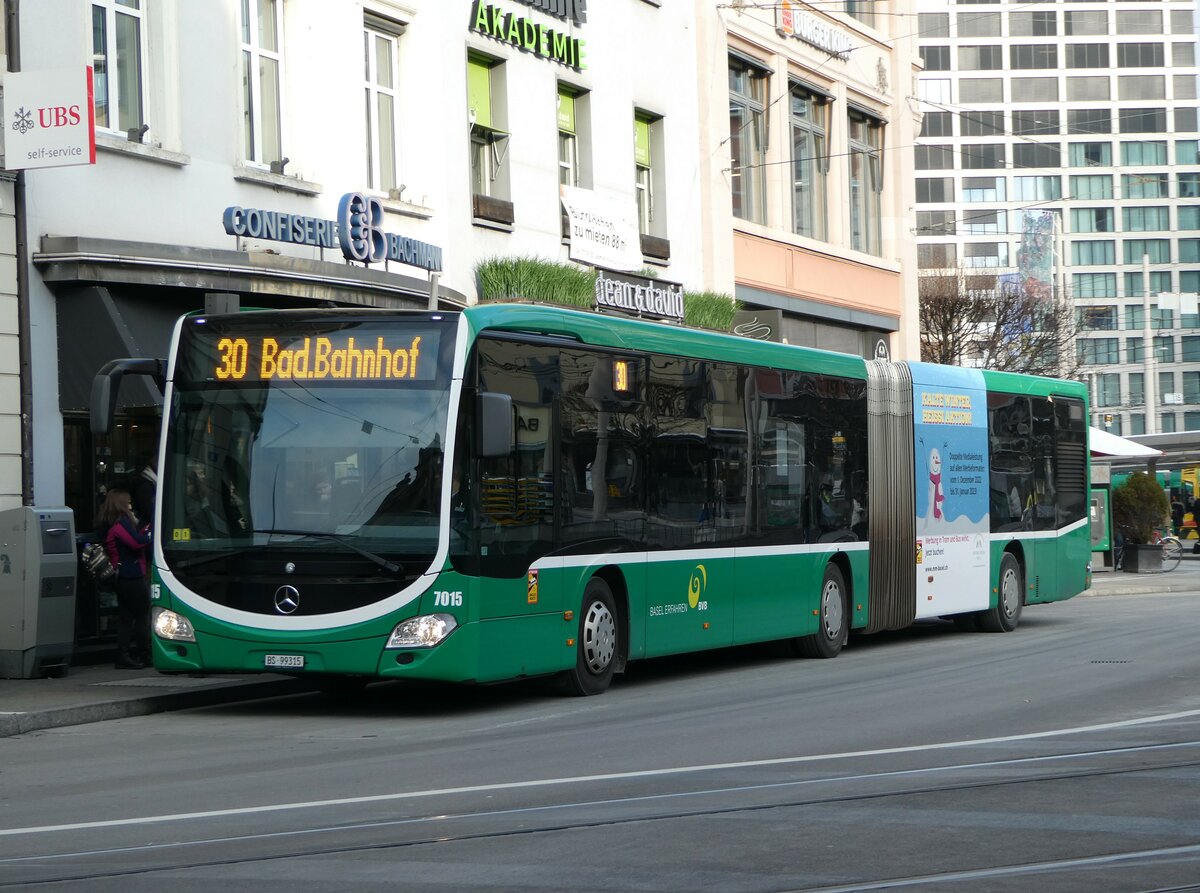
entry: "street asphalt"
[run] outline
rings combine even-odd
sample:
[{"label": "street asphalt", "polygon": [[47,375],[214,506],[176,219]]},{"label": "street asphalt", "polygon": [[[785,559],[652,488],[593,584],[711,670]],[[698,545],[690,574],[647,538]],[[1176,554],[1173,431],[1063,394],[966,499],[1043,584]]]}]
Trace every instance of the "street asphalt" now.
[{"label": "street asphalt", "polygon": [[[62,678],[0,679],[0,738],[51,728],[312,691],[316,688],[314,681],[271,674],[233,675],[164,675],[152,669],[118,670],[109,665],[86,665],[71,668]],[[1176,592],[1200,592],[1200,555],[1188,557],[1175,572],[1163,574],[1096,573],[1092,588],[1079,597],[1095,597]]]}]

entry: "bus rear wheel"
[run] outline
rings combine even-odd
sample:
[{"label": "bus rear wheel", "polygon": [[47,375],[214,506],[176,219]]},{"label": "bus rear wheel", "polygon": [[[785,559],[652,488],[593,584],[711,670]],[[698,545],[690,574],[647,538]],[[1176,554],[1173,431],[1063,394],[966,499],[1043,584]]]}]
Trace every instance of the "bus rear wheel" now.
[{"label": "bus rear wheel", "polygon": [[1020,564],[1011,553],[1006,552],[1002,557],[999,572],[999,582],[996,605],[988,610],[978,613],[978,620],[981,630],[985,632],[1011,632],[1017,628],[1023,605],[1024,581]]},{"label": "bus rear wheel", "polygon": [[599,694],[608,688],[613,676],[619,652],[620,622],[614,598],[608,584],[600,577],[593,577],[585,589],[580,615],[576,647],[575,668],[565,671],[563,681],[566,692],[576,696],[589,696]]},{"label": "bus rear wheel", "polygon": [[821,587],[819,610],[819,625],[817,633],[794,639],[794,650],[800,656],[810,658],[832,658],[838,655],[847,640],[849,623],[845,583],[840,569],[832,563],[827,565]]}]

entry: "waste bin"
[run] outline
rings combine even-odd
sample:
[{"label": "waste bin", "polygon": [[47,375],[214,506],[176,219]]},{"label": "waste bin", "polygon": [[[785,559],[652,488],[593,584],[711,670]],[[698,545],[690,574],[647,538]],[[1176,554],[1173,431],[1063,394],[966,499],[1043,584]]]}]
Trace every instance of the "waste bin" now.
[{"label": "waste bin", "polygon": [[0,678],[27,678],[65,674],[73,656],[74,646],[77,563],[72,510],[66,507],[42,508],[27,506],[0,511]]}]

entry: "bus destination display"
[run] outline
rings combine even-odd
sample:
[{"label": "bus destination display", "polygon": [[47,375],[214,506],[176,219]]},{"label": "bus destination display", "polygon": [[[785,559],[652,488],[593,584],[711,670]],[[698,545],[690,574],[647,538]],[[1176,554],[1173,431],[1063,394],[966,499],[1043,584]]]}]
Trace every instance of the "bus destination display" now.
[{"label": "bus destination display", "polygon": [[242,382],[287,380],[310,381],[430,381],[436,376],[440,335],[435,331],[407,332],[361,338],[350,335],[331,336],[277,337],[266,335],[222,336],[216,342],[216,350],[210,375],[223,382]]}]

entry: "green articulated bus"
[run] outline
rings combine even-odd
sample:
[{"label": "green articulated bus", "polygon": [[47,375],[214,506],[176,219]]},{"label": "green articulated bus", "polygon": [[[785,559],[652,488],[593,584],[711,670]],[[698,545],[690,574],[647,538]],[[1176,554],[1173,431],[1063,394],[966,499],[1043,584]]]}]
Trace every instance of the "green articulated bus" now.
[{"label": "green articulated bus", "polygon": [[770,640],[791,639],[799,655],[837,656],[850,633],[901,629],[922,618],[950,618],[965,629],[1012,631],[1026,605],[1070,598],[1088,586],[1086,388],[1080,383],[916,363],[892,363],[632,319],[534,305],[504,304],[450,311],[292,310],[185,316],[177,325],[170,360],[116,360],[99,372],[93,388],[93,428],[108,429],[122,374],[158,374],[166,386],[152,585],[154,664],[161,672],[310,673],[331,684],[378,679],[429,679],[479,683],[554,675],[574,694],[599,694],[631,660]]}]

